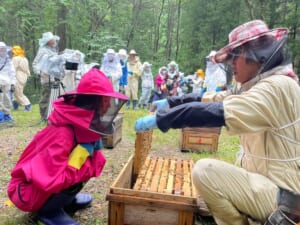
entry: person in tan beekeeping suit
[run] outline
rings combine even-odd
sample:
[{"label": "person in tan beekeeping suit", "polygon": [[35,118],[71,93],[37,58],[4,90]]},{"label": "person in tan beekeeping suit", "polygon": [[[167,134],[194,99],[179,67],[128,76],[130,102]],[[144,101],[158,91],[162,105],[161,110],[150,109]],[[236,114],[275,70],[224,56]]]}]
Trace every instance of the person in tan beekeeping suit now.
[{"label": "person in tan beekeeping suit", "polygon": [[130,99],[132,100],[133,104],[133,110],[137,110],[138,108],[137,102],[138,100],[138,95],[139,79],[141,75],[142,69],[142,65],[138,56],[135,50],[131,50],[129,53],[129,56],[127,64],[128,70],[128,84],[125,88],[125,94],[129,99],[126,104],[126,109],[128,110],[130,106]]},{"label": "person in tan beekeeping suit", "polygon": [[170,128],[197,127],[215,127],[224,126],[230,134],[239,135],[242,153],[239,166],[214,159],[201,159],[194,166],[192,176],[194,184],[206,203],[217,224],[222,225],[248,225],[250,219],[266,225],[280,225],[299,224],[300,220],[300,91],[297,75],[294,73],[286,43],[288,30],[285,28],[269,29],[262,20],[254,20],[241,25],[234,29],[229,35],[229,44],[218,51],[212,59],[217,63],[227,63],[231,65],[236,81],[240,84],[240,88],[216,93],[206,93],[202,96],[193,94],[181,97],[171,97],[165,100],[160,100],[152,104],[157,106],[158,110],[155,115],[143,117],[136,121],[135,130],[139,132],[157,127],[162,131],[167,132]]},{"label": "person in tan beekeeping suit", "polygon": [[14,65],[16,72],[16,84],[14,94],[14,101],[13,103],[14,109],[18,109],[19,104],[20,105],[24,106],[24,111],[30,111],[31,109],[31,104],[28,98],[23,93],[27,80],[31,74],[30,73],[28,60],[25,56],[25,54],[24,49],[23,49],[19,46],[15,45],[12,49],[13,55],[12,61]]}]

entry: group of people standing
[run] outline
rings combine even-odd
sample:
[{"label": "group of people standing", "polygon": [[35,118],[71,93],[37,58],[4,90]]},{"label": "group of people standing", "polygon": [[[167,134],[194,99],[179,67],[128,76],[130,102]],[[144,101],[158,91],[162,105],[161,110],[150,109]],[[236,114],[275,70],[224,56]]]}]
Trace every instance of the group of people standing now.
[{"label": "group of people standing", "polygon": [[135,50],[130,50],[129,55],[125,49],[120,49],[117,54],[113,49],[107,49],[107,50],[103,57],[100,69],[111,81],[116,92],[120,92],[125,94],[129,99],[126,103],[126,109],[129,109],[132,100],[132,106],[134,110],[138,109],[138,90],[139,80],[143,70],[143,66]]},{"label": "group of people standing", "polygon": [[23,111],[31,111],[31,104],[28,98],[23,93],[26,82],[30,75],[29,64],[27,59],[25,56],[25,52],[20,46],[16,45],[12,47],[11,46],[7,46],[4,42],[0,42],[0,124],[11,122],[13,121],[11,114],[11,109],[18,109],[19,105],[24,106]]},{"label": "group of people standing", "polygon": [[[51,32],[45,32],[39,40],[39,49],[32,63],[33,72],[40,78],[41,86],[41,92],[39,106],[41,121],[47,121],[51,104],[51,89],[58,86],[59,94],[75,89],[83,73],[95,67],[100,69],[109,78],[113,85],[115,91],[125,94],[128,98],[126,105],[126,110],[130,109],[131,104],[134,111],[140,108],[147,108],[149,103],[170,96],[179,96],[187,93],[187,83],[184,73],[180,72],[178,64],[173,60],[166,66],[160,67],[158,73],[155,77],[152,71],[152,64],[146,61],[142,63],[139,56],[134,49],[130,50],[128,55],[126,49],[121,49],[117,52],[113,49],[109,48],[104,54],[100,64],[96,63],[90,64],[90,68],[84,62],[85,55],[77,50],[66,49],[60,53],[58,49],[58,42],[60,38]],[[30,74],[29,64],[24,51],[20,46],[13,46],[13,48],[6,46],[4,42],[0,42],[0,82],[0,123],[13,121],[11,114],[11,109],[18,109],[19,105],[24,106],[24,111],[31,111],[31,104],[28,98],[23,93],[26,82]],[[217,86],[216,81],[223,85],[227,82],[222,67],[217,64],[212,63],[209,59],[215,52],[212,51],[207,59],[206,79],[204,70],[199,69],[190,81],[193,88],[193,92],[211,90],[213,86]],[[225,77],[217,80],[215,74],[218,73]],[[211,79],[207,79],[211,76],[207,74],[212,74]],[[141,93],[139,93],[139,87],[141,87]]]}]

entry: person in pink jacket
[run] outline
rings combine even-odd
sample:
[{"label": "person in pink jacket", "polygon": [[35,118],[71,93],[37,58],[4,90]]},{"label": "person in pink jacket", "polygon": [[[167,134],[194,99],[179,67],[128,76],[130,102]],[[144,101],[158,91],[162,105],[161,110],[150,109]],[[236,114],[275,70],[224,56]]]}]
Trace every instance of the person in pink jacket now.
[{"label": "person in pink jacket", "polygon": [[8,185],[8,195],[10,199],[20,210],[28,212],[36,212],[38,221],[43,224],[48,225],[78,225],[79,223],[72,219],[66,212],[72,212],[86,207],[90,205],[92,198],[90,194],[79,193],[83,186],[90,178],[99,176],[105,164],[105,158],[101,151],[101,139],[102,135],[113,134],[113,121],[123,104],[127,101],[127,97],[114,91],[111,83],[104,73],[97,69],[90,69],[82,78],[76,90],[65,94],[55,101],[53,104],[54,109],[49,117],[48,125],[35,135],[35,136],[25,149],[11,173],[11,179]]}]

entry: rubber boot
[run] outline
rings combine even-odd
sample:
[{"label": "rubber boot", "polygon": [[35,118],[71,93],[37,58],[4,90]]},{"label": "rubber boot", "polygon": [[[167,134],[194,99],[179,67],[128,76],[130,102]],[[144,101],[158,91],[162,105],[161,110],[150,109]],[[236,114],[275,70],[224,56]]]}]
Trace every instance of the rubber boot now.
[{"label": "rubber boot", "polygon": [[26,105],[23,111],[25,111],[23,112],[31,111],[31,105],[29,104],[30,105]]},{"label": "rubber boot", "polygon": [[79,223],[71,218],[63,209],[65,206],[72,205],[75,200],[76,203],[76,196],[78,192],[82,189],[83,185],[82,183],[71,186],[70,188],[69,188],[57,194],[52,195],[37,213],[38,224],[45,225],[79,225]]},{"label": "rubber boot", "polygon": [[129,99],[126,103],[126,110],[129,110],[130,106],[130,101]]},{"label": "rubber boot", "polygon": [[139,109],[137,105],[137,100],[133,100],[133,110],[138,110]]},{"label": "rubber boot", "polygon": [[39,215],[38,222],[39,225],[80,225],[80,223],[74,220],[61,208],[54,211],[49,212],[43,215],[41,214]]},{"label": "rubber boot", "polygon": [[60,194],[53,195],[38,212],[37,214],[38,224],[41,225],[79,225],[79,223],[71,218],[64,210],[63,207],[67,204],[71,204],[74,198],[74,196],[65,194],[66,193],[58,193]]}]

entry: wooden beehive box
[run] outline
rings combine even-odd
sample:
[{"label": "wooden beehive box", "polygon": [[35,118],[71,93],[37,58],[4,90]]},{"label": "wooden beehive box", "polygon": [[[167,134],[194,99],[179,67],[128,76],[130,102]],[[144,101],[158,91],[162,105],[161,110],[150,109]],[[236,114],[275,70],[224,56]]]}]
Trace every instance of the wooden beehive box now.
[{"label": "wooden beehive box", "polygon": [[217,151],[218,147],[218,141],[221,130],[220,126],[215,128],[185,128],[181,129],[180,136],[179,141],[180,139],[180,147],[182,151],[189,151],[202,152],[204,151],[213,152]]},{"label": "wooden beehive box", "polygon": [[170,225],[193,225],[195,221],[195,213],[198,211],[197,200],[198,195],[192,183],[191,177],[191,173],[193,166],[193,160],[188,160],[174,159],[150,156],[148,154],[151,147],[152,131],[137,134],[135,150],[135,154],[131,156],[127,163],[111,186],[106,198],[109,202],[109,212],[108,225],[149,225],[153,224]]},{"label": "wooden beehive box", "polygon": [[109,135],[103,136],[102,141],[103,139],[103,146],[106,148],[114,148],[122,139],[122,128],[123,118],[123,114],[119,113],[114,120],[114,124],[115,130],[113,134],[111,135]]}]

